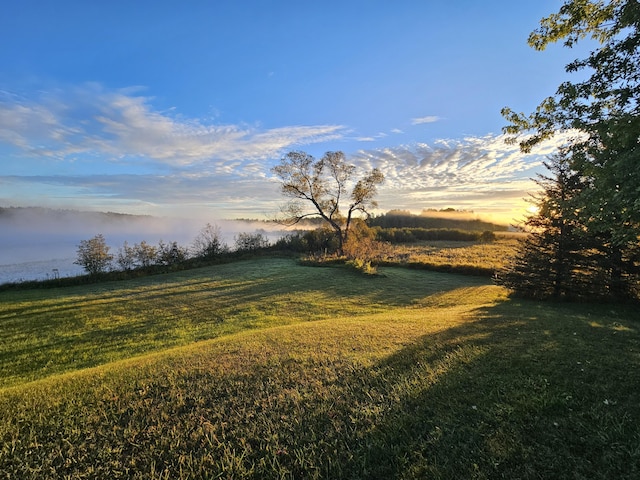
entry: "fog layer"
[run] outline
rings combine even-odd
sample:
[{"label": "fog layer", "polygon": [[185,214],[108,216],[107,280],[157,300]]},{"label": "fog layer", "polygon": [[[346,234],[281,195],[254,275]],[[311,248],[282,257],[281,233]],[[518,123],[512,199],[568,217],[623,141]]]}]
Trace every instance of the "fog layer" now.
[{"label": "fog layer", "polygon": [[161,240],[166,243],[175,241],[182,246],[189,247],[207,223],[218,226],[223,242],[233,248],[235,236],[242,232],[252,233],[260,232],[273,241],[285,234],[283,227],[269,222],[205,219],[201,220],[127,215],[108,213],[85,212],[31,208],[0,209],[0,283],[23,280],[40,279],[53,275],[52,270],[57,268],[59,276],[68,276],[81,273],[81,269],[73,264],[80,241],[89,239],[101,233],[114,254],[126,241],[131,245],[143,241],[156,246]]}]

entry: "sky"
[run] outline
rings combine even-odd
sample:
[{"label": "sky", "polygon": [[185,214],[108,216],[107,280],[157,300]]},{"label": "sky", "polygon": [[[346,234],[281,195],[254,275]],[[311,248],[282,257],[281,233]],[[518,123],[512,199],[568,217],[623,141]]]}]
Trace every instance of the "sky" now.
[{"label": "sky", "polygon": [[288,151],[301,150],[320,158],[325,152],[341,150],[360,173],[377,166],[387,177],[378,192],[379,213],[398,208],[419,214],[423,209],[453,208],[473,211],[478,216],[509,224],[521,219],[542,161],[557,148],[558,138],[525,155],[503,139],[501,107],[529,113],[569,77],[563,66],[584,53],[554,45],[540,53],[527,46],[527,37],[543,17],[557,11],[562,1],[464,0],[350,0],[314,2],[302,0],[76,1],[24,0],[4,3],[0,21],[0,206],[37,206],[198,218],[272,218],[284,201],[271,170]]}]

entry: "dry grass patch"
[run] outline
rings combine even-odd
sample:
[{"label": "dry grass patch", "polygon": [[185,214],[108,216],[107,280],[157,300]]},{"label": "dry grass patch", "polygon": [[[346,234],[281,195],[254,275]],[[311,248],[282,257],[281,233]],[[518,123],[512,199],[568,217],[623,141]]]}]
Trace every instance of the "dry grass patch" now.
[{"label": "dry grass patch", "polygon": [[388,260],[392,262],[400,259],[404,263],[415,268],[420,268],[485,275],[491,275],[496,271],[502,269],[513,256],[519,241],[519,237],[514,236],[500,235],[496,241],[489,243],[441,241],[422,242],[414,244],[398,245],[393,246],[393,256]]}]

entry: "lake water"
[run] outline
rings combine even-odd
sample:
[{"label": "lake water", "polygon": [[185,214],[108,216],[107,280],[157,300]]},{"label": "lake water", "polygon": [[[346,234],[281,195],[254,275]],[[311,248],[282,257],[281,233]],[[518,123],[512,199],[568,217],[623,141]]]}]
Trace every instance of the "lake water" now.
[{"label": "lake water", "polygon": [[[169,225],[162,228],[150,228],[147,224],[144,229],[138,225],[116,229],[103,226],[99,229],[92,226],[81,228],[72,225],[58,226],[55,230],[36,223],[35,227],[27,231],[26,226],[6,228],[0,225],[0,284],[25,281],[70,277],[83,274],[84,270],[73,262],[76,260],[77,247],[80,240],[92,238],[96,231],[102,231],[112,254],[116,254],[126,240],[131,246],[144,240],[151,245],[157,246],[159,241],[164,239],[165,243],[176,241],[185,248],[190,245],[202,227],[202,223],[183,223],[177,227]],[[241,232],[254,233],[259,232],[273,242],[287,232],[273,228],[265,230],[262,225],[248,222],[238,222],[226,221],[218,223],[222,224],[221,240],[233,249],[236,234]]]},{"label": "lake water", "polygon": [[0,284],[4,283],[37,280],[44,280],[52,278],[76,276],[83,273],[83,269],[79,266],[73,264],[76,259],[77,240],[70,238],[65,238],[61,236],[33,235],[18,235],[13,232],[4,231],[0,233]]},{"label": "lake water", "polygon": [[58,277],[70,277],[83,274],[83,270],[79,265],[74,265],[75,257],[47,260],[0,265],[0,284],[33,280],[45,280]]}]

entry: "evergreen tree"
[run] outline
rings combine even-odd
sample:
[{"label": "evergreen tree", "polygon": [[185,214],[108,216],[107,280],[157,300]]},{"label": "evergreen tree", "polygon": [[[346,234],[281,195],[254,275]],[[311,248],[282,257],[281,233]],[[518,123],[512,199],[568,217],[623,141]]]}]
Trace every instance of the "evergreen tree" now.
[{"label": "evergreen tree", "polygon": [[588,258],[585,252],[589,250],[588,237],[582,224],[575,203],[577,198],[585,187],[583,180],[579,174],[571,169],[566,152],[552,156],[545,164],[552,176],[540,175],[536,182],[541,188],[541,192],[533,197],[533,201],[537,208],[536,213],[528,217],[523,228],[528,234],[521,244],[513,263],[499,275],[500,282],[515,291],[518,295],[533,298],[576,298],[584,293],[588,274]]},{"label": "evergreen tree", "polygon": [[582,251],[590,258],[587,267],[573,266],[589,274],[590,291],[618,300],[638,297],[640,285],[640,135],[640,3],[636,0],[567,0],[557,13],[542,20],[541,27],[530,35],[529,44],[542,51],[548,44],[562,40],[569,48],[587,35],[601,44],[586,59],[576,60],[565,68],[570,72],[584,71],[589,73],[584,81],[562,83],[554,96],[545,99],[532,115],[517,114],[505,107],[502,114],[512,123],[504,129],[507,134],[532,133],[520,145],[523,151],[528,151],[532,146],[562,130],[571,130],[579,133],[568,147],[570,154],[570,168],[581,176],[586,186],[573,200],[580,224],[593,244]]}]

